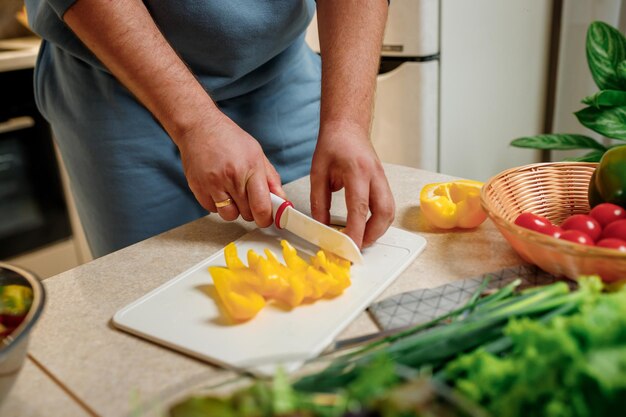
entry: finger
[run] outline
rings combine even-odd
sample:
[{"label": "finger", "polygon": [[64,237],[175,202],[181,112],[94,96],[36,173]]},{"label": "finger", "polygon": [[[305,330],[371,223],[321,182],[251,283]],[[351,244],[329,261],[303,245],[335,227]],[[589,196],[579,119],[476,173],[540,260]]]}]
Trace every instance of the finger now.
[{"label": "finger", "polygon": [[211,193],[214,203],[223,202],[228,201],[226,200],[231,199],[231,203],[223,207],[217,207],[217,211],[220,216],[226,221],[232,221],[238,218],[239,214],[239,211],[235,202],[227,192],[221,191],[212,191]]},{"label": "finger", "polygon": [[210,212],[215,213],[218,211],[214,203],[213,199],[208,191],[204,190],[194,191],[192,188],[192,191],[196,199],[203,208]]},{"label": "finger", "polygon": [[315,173],[312,170],[311,175],[311,189],[310,193],[311,213],[313,218],[325,224],[330,224],[330,213],[329,213],[331,201],[331,193],[329,185],[329,177],[327,172]]},{"label": "finger", "polygon": [[249,221],[253,221],[253,216],[250,207],[246,190],[246,184],[249,179],[248,179],[238,187],[234,185],[226,185],[226,190],[231,196],[236,204],[237,209],[244,220]]},{"label": "finger", "polygon": [[369,210],[369,180],[366,180],[352,176],[345,181],[345,193],[347,209],[348,212],[346,226],[344,233],[348,234],[355,242],[360,249],[362,247],[363,237]]},{"label": "finger", "polygon": [[268,186],[268,180],[266,176],[262,175],[257,170],[249,179],[246,186],[248,196],[254,220],[257,225],[262,228],[270,226],[272,223],[272,207],[270,197],[270,190]]},{"label": "finger", "polygon": [[282,182],[280,176],[274,167],[269,160],[265,157],[265,170],[267,178],[267,183],[270,192],[281,197],[281,198],[286,199],[286,194],[282,187]]},{"label": "finger", "polygon": [[370,204],[371,215],[367,222],[363,239],[363,247],[368,247],[384,234],[392,223],[395,216],[395,205],[394,198],[387,181],[385,177],[373,177],[370,186],[370,196],[369,200]]},{"label": "finger", "polygon": [[187,177],[187,181],[189,189],[193,194],[198,203],[205,209],[210,212],[217,212],[213,199],[211,195],[209,187],[206,187],[204,182],[195,180],[196,178],[186,173],[185,174]]}]

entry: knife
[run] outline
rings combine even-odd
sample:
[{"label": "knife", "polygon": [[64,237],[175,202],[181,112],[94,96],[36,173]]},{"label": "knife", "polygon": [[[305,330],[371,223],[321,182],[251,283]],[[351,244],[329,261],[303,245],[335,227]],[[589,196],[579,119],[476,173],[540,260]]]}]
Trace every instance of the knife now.
[{"label": "knife", "polygon": [[334,229],[296,210],[291,202],[271,193],[272,210],[275,226],[279,229],[285,229],[305,240],[323,249],[331,252],[354,263],[358,264],[363,263],[363,257],[358,247],[355,243],[349,236]]}]

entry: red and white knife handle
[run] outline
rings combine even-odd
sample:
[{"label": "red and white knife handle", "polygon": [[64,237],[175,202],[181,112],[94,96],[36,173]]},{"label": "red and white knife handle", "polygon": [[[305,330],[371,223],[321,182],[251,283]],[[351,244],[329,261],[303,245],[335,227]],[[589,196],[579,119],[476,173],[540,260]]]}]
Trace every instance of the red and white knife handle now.
[{"label": "red and white knife handle", "polygon": [[283,211],[288,207],[293,207],[293,203],[287,200],[285,200],[278,196],[270,192],[272,207],[272,212],[275,225],[278,229],[282,229],[285,224],[284,220],[281,222]]}]

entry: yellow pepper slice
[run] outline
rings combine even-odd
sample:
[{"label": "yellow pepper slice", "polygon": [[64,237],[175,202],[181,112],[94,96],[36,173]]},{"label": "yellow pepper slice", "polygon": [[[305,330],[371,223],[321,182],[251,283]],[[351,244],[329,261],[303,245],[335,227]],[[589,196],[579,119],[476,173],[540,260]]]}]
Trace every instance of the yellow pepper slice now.
[{"label": "yellow pepper slice", "polygon": [[423,187],[420,193],[420,199],[421,211],[429,222],[435,226],[442,229],[451,229],[456,227],[463,228],[474,228],[480,225],[485,220],[487,216],[480,203],[480,193],[483,183],[477,181],[467,180],[458,180],[451,182],[429,184]]},{"label": "yellow pepper slice", "polygon": [[236,246],[233,241],[225,247],[224,252],[225,259],[227,268],[232,270],[237,269],[241,269],[245,268],[245,266],[239,257]]},{"label": "yellow pepper slice", "polygon": [[296,249],[290,244],[286,240],[282,240],[281,245],[283,249],[283,256],[287,265],[291,270],[304,272],[308,268],[308,264],[305,260],[298,256]]},{"label": "yellow pepper slice", "polygon": [[303,275],[291,270],[280,262],[274,253],[270,249],[265,249],[265,252],[267,259],[275,274],[280,277],[282,286],[278,291],[273,294],[273,298],[283,302],[292,308],[302,303],[304,296],[305,288],[305,284],[302,278]]},{"label": "yellow pepper slice", "polygon": [[[345,288],[347,288],[350,284],[349,270],[337,263],[332,262],[324,251],[319,251],[311,260],[311,264],[317,269],[329,275],[333,278],[333,284],[327,291],[328,294],[335,296],[341,294]],[[341,258],[335,257],[335,258],[339,259]]]},{"label": "yellow pepper slice", "polygon": [[228,314],[234,319],[238,321],[245,321],[254,317],[265,305],[265,299],[252,288],[241,280],[238,273],[229,269],[220,267],[210,267],[209,269],[217,292]]},{"label": "yellow pepper slice", "polygon": [[306,279],[311,287],[312,291],[310,298],[311,301],[319,299],[325,296],[329,291],[332,287],[336,286],[336,281],[328,274],[313,267],[314,266],[309,266],[306,272]]},{"label": "yellow pepper slice", "polygon": [[299,305],[303,302],[308,285],[304,280],[304,273],[298,273],[290,271],[284,280],[289,284],[273,297],[275,299],[282,302],[288,306],[293,308]]},{"label": "yellow pepper slice", "polygon": [[253,268],[254,272],[259,276],[262,283],[259,292],[265,297],[272,298],[280,294],[289,285],[287,281],[276,269],[269,260],[259,256],[256,264]]}]

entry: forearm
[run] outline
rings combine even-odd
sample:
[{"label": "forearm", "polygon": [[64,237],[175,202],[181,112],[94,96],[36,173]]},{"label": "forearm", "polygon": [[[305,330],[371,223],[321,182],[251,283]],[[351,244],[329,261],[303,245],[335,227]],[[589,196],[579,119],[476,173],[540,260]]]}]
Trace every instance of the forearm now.
[{"label": "forearm", "polygon": [[322,68],[321,129],[328,125],[347,125],[363,131],[369,135],[376,81],[379,64],[382,39],[387,16],[388,4],[386,0],[372,0],[365,2],[354,0],[317,0],[317,6]]},{"label": "forearm", "polygon": [[199,119],[218,119],[222,115],[203,88],[166,40],[159,30],[142,1],[138,0],[78,0],[64,15],[65,22],[83,42],[113,74],[124,85],[148,108],[168,132],[175,142],[179,141],[188,131],[192,130]]}]

